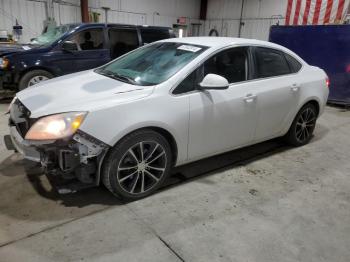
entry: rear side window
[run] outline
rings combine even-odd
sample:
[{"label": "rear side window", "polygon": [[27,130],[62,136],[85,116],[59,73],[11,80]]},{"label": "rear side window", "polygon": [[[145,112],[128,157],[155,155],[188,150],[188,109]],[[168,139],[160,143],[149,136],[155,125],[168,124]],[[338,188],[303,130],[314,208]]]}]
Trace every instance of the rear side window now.
[{"label": "rear side window", "polygon": [[302,65],[302,64],[293,57],[290,55],[285,53],[285,57],[289,65],[292,72],[295,73],[299,71],[301,69]]},{"label": "rear side window", "polygon": [[257,78],[262,78],[278,76],[288,74],[292,73],[291,72],[289,65],[283,53],[277,50],[266,48],[261,48],[259,47],[255,49],[256,63]]},{"label": "rear side window", "polygon": [[154,42],[160,40],[164,39],[168,39],[170,37],[169,32],[169,30],[163,30],[151,29],[141,28],[141,36],[143,44],[146,44]]},{"label": "rear side window", "polygon": [[137,31],[134,29],[121,29],[113,28],[109,30],[109,37],[110,41],[111,53],[113,59],[118,57],[126,53],[135,49],[139,46]]}]

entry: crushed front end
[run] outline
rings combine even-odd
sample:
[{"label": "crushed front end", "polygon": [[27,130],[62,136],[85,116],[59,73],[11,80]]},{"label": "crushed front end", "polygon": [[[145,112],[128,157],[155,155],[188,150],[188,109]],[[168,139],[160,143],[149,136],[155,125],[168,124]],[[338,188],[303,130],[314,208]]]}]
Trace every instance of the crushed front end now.
[{"label": "crushed front end", "polygon": [[[75,133],[70,136],[61,139],[53,140],[29,140],[25,138],[30,128],[40,119],[34,119],[30,117],[31,113],[21,102],[19,99],[15,99],[10,106],[10,114],[9,121],[10,135],[6,135],[4,138],[5,143],[8,150],[14,150],[20,153],[27,159],[40,163],[47,175],[52,176],[58,176],[67,181],[72,181],[73,188],[65,187],[60,189],[59,193],[68,193],[85,187],[98,185],[101,164],[109,146],[101,141],[85,133],[78,129]],[[81,183],[84,186],[76,186]]]}]

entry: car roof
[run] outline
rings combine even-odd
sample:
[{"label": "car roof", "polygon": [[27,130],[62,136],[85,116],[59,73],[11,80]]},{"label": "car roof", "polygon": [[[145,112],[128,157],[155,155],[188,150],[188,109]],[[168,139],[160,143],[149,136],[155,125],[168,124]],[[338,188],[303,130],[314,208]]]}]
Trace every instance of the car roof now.
[{"label": "car roof", "polygon": [[285,50],[287,49],[281,46],[270,42],[252,39],[239,38],[227,37],[211,37],[207,36],[209,37],[194,37],[174,38],[162,40],[162,42],[175,42],[187,44],[200,45],[210,47],[217,47],[217,48],[226,46],[235,45],[255,45],[268,47],[281,49]]},{"label": "car roof", "polygon": [[79,27],[92,27],[97,26],[116,27],[129,27],[140,28],[151,29],[168,30],[172,28],[168,27],[158,26],[138,25],[132,24],[112,23],[106,23],[108,24],[102,23],[73,23],[69,24],[63,24],[65,25]]}]

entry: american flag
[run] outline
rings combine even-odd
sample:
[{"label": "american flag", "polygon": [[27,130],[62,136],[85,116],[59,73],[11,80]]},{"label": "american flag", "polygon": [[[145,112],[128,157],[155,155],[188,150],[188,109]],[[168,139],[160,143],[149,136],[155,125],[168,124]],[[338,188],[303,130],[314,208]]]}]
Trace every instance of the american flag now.
[{"label": "american flag", "polygon": [[346,15],[349,6],[350,0],[288,0],[285,25],[319,25],[337,23],[343,21]]}]

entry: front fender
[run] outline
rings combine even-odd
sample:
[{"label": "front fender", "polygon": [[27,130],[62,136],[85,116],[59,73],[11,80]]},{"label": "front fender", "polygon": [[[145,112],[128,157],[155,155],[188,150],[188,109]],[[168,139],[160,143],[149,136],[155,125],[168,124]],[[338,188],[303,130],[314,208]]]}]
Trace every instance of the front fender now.
[{"label": "front fender", "polygon": [[163,129],[172,135],[177,145],[178,152],[177,161],[177,165],[187,160],[188,131],[189,121],[189,100],[186,96],[177,99],[170,96],[166,97],[153,94],[149,96],[123,104],[121,104],[111,107],[104,108],[100,110],[89,112],[81,128],[81,130],[93,136],[107,144],[113,146],[125,136],[130,133],[141,128],[154,127]]}]

